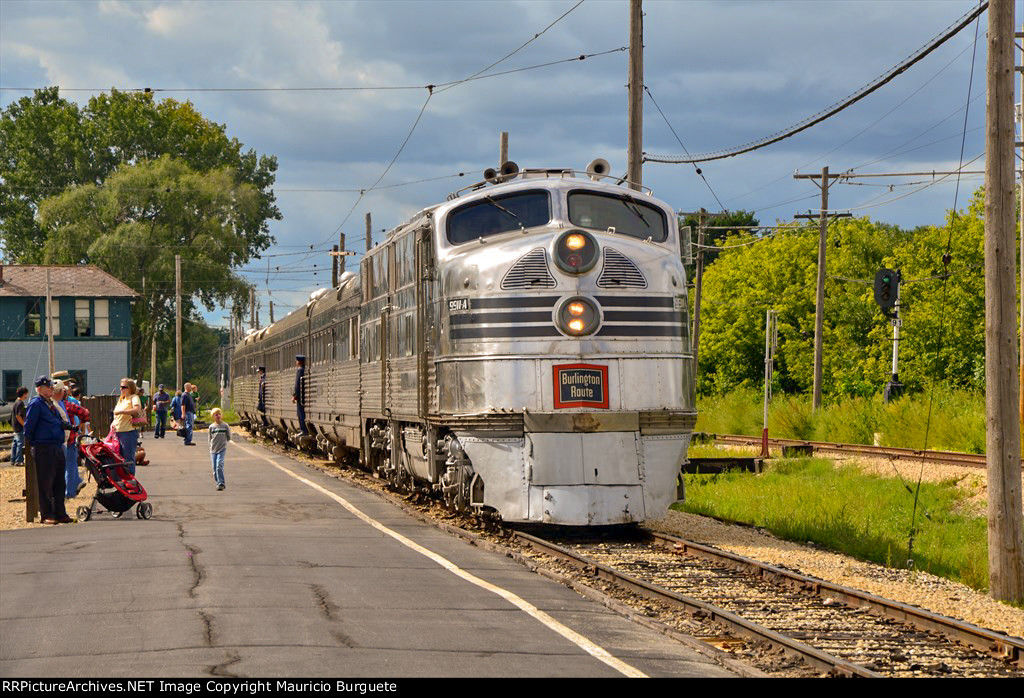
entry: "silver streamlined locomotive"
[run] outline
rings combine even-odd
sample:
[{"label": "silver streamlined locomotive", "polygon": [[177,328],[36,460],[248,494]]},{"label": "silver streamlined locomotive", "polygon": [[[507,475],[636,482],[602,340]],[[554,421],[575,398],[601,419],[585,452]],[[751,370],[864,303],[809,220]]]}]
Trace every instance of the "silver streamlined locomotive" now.
[{"label": "silver streamlined locomotive", "polygon": [[[497,511],[504,521],[580,525],[621,524],[662,516],[677,496],[677,481],[696,417],[682,241],[673,209],[648,195],[606,181],[607,163],[597,159],[584,174],[571,170],[520,170],[512,163],[398,226],[363,258],[359,275],[345,273],[337,288],[318,290],[306,306],[244,339],[233,349],[232,384],[235,407],[249,429],[358,463],[402,489],[429,486],[457,510]],[[308,436],[301,435],[292,396],[296,354],[306,355],[303,395]],[[265,412],[258,411],[259,366],[266,367]]]}]

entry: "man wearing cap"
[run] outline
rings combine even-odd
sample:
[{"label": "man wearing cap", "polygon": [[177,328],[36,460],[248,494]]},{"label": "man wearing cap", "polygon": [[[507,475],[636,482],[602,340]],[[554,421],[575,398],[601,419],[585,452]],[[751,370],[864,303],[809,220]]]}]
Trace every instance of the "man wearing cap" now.
[{"label": "man wearing cap", "polygon": [[158,386],[158,391],[153,397],[153,402],[154,412],[156,416],[156,423],[154,429],[154,438],[165,438],[168,412],[171,402],[169,394],[165,392],[163,383]]},{"label": "man wearing cap", "polygon": [[65,436],[65,426],[51,401],[53,393],[51,379],[43,374],[35,379],[36,396],[29,402],[24,428],[25,438],[30,447],[36,468],[40,516],[44,524],[70,523],[71,519],[67,516],[64,504],[65,492],[64,466],[65,462],[64,440]]},{"label": "man wearing cap", "polygon": [[293,403],[295,403],[297,408],[297,415],[300,426],[301,433],[308,436],[308,430],[306,426],[304,407],[305,398],[304,393],[304,375],[305,355],[296,355],[296,372],[295,383],[293,393]]}]

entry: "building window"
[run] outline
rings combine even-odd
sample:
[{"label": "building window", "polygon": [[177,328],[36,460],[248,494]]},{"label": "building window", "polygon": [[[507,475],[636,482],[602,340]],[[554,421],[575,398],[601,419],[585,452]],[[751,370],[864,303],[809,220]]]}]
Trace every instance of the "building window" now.
[{"label": "building window", "polygon": [[91,337],[90,301],[85,299],[75,299],[75,336],[84,337]]},{"label": "building window", "polygon": [[26,302],[26,308],[25,331],[26,336],[39,336],[42,330],[41,317],[41,303],[39,299]]},{"label": "building window", "polygon": [[3,399],[7,402],[13,402],[16,398],[17,391],[21,385],[21,371],[3,371]]},{"label": "building window", "polygon": [[52,335],[55,336],[59,335],[60,323],[60,304],[59,300],[51,296],[50,303],[49,317],[47,321],[52,323]]},{"label": "building window", "polygon": [[94,333],[97,336],[110,336],[109,325],[109,301],[105,299],[99,299],[94,301],[94,322],[95,320]]}]

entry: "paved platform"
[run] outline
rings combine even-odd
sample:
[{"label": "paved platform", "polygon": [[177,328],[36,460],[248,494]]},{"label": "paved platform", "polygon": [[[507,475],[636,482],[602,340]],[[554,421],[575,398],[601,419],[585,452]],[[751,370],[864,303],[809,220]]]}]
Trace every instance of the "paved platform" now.
[{"label": "paved platform", "polygon": [[133,509],[117,520],[103,513],[86,523],[0,532],[0,674],[4,677],[336,676],[341,677],[620,677],[632,670],[652,677],[723,677],[733,675],[701,654],[631,622],[504,557],[478,549],[412,517],[373,494],[248,442],[233,443],[227,452],[225,491],[215,491],[205,432],[199,433],[196,447],[184,447],[179,439],[143,439],[152,465],[137,470],[155,511],[151,521],[137,520]]}]

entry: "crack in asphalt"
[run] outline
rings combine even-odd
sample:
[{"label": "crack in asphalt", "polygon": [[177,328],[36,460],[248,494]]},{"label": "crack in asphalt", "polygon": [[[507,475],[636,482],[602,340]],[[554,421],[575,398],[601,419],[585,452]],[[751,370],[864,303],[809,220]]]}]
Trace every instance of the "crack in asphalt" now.
[{"label": "crack in asphalt", "polygon": [[237,653],[229,651],[227,661],[207,667],[206,672],[213,676],[229,678],[240,678],[241,675],[232,673],[226,668],[241,661],[242,657]]}]

